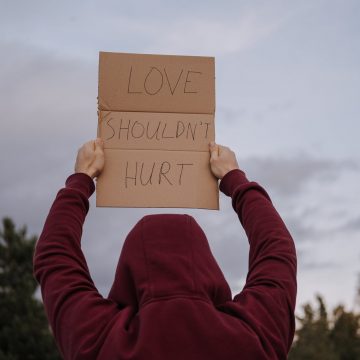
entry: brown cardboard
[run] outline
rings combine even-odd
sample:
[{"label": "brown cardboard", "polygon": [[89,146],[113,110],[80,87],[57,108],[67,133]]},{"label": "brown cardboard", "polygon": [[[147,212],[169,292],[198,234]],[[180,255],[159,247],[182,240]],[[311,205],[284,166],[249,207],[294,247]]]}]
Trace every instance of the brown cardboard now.
[{"label": "brown cardboard", "polygon": [[105,148],[156,150],[179,150],[208,151],[208,144],[215,139],[214,120],[214,115],[208,114],[188,114],[166,113],[124,112],[99,111],[99,136],[105,141]]},{"label": "brown cardboard", "polygon": [[181,207],[185,208],[192,207],[211,209],[219,209],[218,196],[212,196],[218,192],[217,182],[211,173],[209,167],[209,152],[179,151],[154,151],[105,149],[106,162],[104,170],[97,183],[97,204],[113,207],[153,207],[155,203],[157,207]]},{"label": "brown cardboard", "polygon": [[98,102],[100,110],[125,111],[155,112],[194,113],[213,114],[215,110],[215,71],[214,58],[210,57],[188,56],[129,54],[120,53],[100,52],[99,63],[99,89]]},{"label": "brown cardboard", "polygon": [[215,139],[214,113],[215,109],[215,87],[214,58],[186,56],[150,55],[100,53],[99,68],[98,125],[98,134],[105,142],[105,167],[97,182],[97,206],[120,207],[179,207],[219,209],[218,181],[210,171],[208,144]]}]

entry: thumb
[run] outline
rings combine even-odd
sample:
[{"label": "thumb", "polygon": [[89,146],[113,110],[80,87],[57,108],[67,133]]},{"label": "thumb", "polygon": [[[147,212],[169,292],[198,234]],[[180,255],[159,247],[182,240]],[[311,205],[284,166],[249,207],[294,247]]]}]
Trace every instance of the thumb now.
[{"label": "thumb", "polygon": [[215,142],[211,142],[209,145],[209,147],[211,155],[211,159],[216,160],[218,158],[219,152],[219,147]]},{"label": "thumb", "polygon": [[104,146],[104,142],[101,138],[97,138],[95,141],[95,152],[102,151],[103,151]]}]

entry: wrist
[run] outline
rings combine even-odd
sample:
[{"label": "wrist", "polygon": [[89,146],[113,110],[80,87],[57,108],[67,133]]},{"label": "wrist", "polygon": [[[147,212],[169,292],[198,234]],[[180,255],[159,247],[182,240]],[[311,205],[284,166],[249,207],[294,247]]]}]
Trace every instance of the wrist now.
[{"label": "wrist", "polygon": [[230,167],[228,168],[223,172],[221,178],[219,179],[222,179],[230,172],[234,170],[239,170],[239,168],[237,167]]},{"label": "wrist", "polygon": [[93,179],[87,174],[83,172],[75,172],[75,173],[69,176],[66,181],[66,187],[78,190],[84,194],[87,198],[89,198],[95,190],[95,185]]},{"label": "wrist", "polygon": [[95,175],[91,171],[81,170],[76,170],[75,173],[78,174],[82,174],[86,175],[92,179],[94,179]]},{"label": "wrist", "polygon": [[91,166],[85,166],[83,167],[75,167],[75,173],[82,173],[87,175],[93,179],[98,175],[100,171]]},{"label": "wrist", "polygon": [[225,175],[221,181],[219,187],[221,192],[222,191],[225,195],[230,196],[232,196],[236,187],[240,185],[241,184],[248,183],[249,181],[246,177],[245,173],[241,170],[237,168],[230,171]]}]

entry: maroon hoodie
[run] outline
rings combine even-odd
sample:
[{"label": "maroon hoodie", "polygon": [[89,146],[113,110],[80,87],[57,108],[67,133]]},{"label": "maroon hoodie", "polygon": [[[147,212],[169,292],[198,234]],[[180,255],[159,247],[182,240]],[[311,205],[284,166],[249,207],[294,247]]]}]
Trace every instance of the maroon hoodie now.
[{"label": "maroon hoodie", "polygon": [[249,270],[244,289],[232,299],[229,287],[210,250],[205,234],[193,218],[186,215],[149,215],[140,220],[131,231],[127,237],[122,250],[113,285],[108,298],[103,298],[98,292],[91,278],[81,247],[82,228],[89,206],[88,199],[94,191],[94,183],[86,174],[74,174],[67,179],[65,188],[60,190],[51,209],[36,248],[34,260],[35,275],[41,286],[42,294],[49,321],[60,350],[65,359],[94,359],[111,360],[115,359],[164,360],[227,360],[286,359],[294,334],[294,310],[296,294],[296,254],[292,238],[263,188],[253,182],[249,182],[241,171],[233,170],[223,178],[219,187],[226,195],[231,196],[233,205],[246,232],[250,243]]}]

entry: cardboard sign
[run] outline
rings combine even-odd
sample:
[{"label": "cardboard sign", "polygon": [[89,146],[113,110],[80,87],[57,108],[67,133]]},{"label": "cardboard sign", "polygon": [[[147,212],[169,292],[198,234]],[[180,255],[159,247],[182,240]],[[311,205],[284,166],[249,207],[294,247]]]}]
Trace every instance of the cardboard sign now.
[{"label": "cardboard sign", "polygon": [[98,127],[98,134],[105,142],[105,167],[97,182],[97,206],[126,207],[178,207],[218,209],[218,181],[210,172],[208,144],[215,139],[214,113],[215,109],[215,85],[214,58],[204,57],[126,54],[101,52],[99,64]]}]

